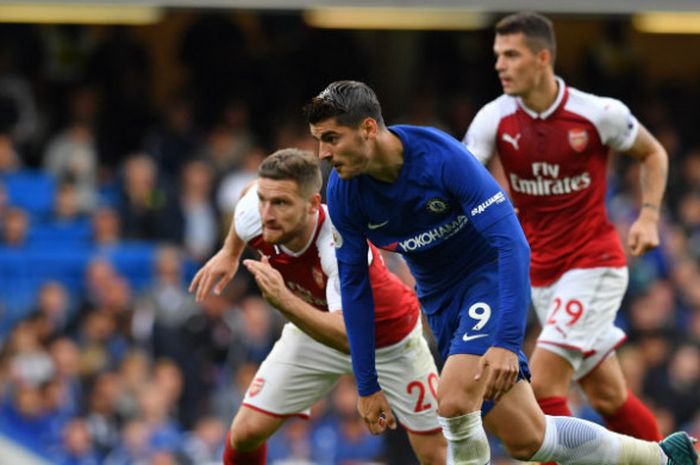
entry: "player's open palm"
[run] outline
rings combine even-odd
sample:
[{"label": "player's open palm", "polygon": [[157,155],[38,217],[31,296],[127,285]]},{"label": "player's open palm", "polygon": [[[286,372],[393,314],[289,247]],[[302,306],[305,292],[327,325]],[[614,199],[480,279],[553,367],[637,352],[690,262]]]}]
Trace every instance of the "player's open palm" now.
[{"label": "player's open palm", "polygon": [[381,390],[367,396],[360,396],[358,400],[358,412],[365,423],[371,434],[376,435],[380,434],[385,431],[388,426],[391,430],[396,429],[396,421],[386,398]]},{"label": "player's open palm", "polygon": [[219,295],[235,275],[238,268],[238,260],[233,259],[225,249],[221,249],[218,253],[213,256],[197,273],[190,284],[189,292],[195,292],[197,302],[203,301],[209,293],[213,290],[215,294]]},{"label": "player's open palm", "polygon": [[479,366],[475,379],[478,380],[483,376],[488,375],[488,382],[484,396],[485,399],[497,401],[513,387],[517,381],[519,370],[519,363],[517,354],[501,347],[491,347],[479,360]]},{"label": "player's open palm", "polygon": [[659,245],[659,237],[657,221],[656,219],[640,216],[631,226],[628,236],[628,245],[633,256],[639,256],[655,248]]}]

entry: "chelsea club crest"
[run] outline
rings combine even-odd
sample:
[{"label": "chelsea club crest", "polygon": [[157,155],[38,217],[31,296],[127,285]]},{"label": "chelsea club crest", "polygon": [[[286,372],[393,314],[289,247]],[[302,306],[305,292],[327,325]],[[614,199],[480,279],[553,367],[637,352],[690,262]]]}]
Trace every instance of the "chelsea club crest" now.
[{"label": "chelsea club crest", "polygon": [[433,198],[427,202],[426,207],[428,211],[433,214],[441,214],[445,213],[448,209],[448,204],[440,198]]}]

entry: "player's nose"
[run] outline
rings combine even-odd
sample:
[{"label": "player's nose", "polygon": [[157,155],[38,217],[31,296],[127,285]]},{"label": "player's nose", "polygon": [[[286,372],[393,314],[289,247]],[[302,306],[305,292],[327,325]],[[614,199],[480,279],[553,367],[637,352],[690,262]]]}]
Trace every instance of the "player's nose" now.
[{"label": "player's nose", "polygon": [[327,146],[329,145],[322,142],[319,145],[319,158],[322,160],[330,160],[332,157],[332,152],[329,146]]},{"label": "player's nose", "polygon": [[496,59],[494,66],[495,70],[498,72],[500,72],[505,70],[505,62],[501,56],[498,56]]}]

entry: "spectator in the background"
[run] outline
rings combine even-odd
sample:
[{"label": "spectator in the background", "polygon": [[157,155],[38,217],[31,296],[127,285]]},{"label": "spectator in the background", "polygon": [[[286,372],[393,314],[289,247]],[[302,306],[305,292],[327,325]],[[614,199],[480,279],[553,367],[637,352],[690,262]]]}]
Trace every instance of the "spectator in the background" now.
[{"label": "spectator in the background", "polygon": [[117,332],[115,318],[107,312],[101,311],[93,311],[88,313],[82,325],[78,341],[82,348],[80,362],[82,375],[88,377],[93,376],[117,366],[127,353],[129,343]]},{"label": "spectator in the background", "polygon": [[655,399],[658,404],[668,409],[673,415],[677,426],[682,426],[693,418],[696,412],[700,411],[700,398],[698,394],[700,390],[700,349],[694,344],[684,343],[679,346],[667,363],[649,372],[646,382],[645,389],[651,397]]},{"label": "spectator in the background", "polygon": [[34,384],[19,382],[11,385],[7,394],[0,405],[0,433],[22,445],[36,453],[46,456],[51,443],[50,428],[44,406],[40,387]]},{"label": "spectator in the background", "polygon": [[335,429],[336,436],[335,459],[334,464],[339,465],[351,464],[357,462],[364,462],[379,461],[384,453],[384,438],[380,436],[374,436],[369,433],[362,420],[357,414],[356,410],[357,400],[357,391],[351,378],[345,377],[340,380],[332,394],[333,406],[338,419]]},{"label": "spectator in the background", "polygon": [[47,342],[63,333],[68,324],[70,317],[70,297],[68,291],[63,284],[56,281],[46,281],[41,286],[38,292],[36,306],[32,313],[36,315],[34,320],[37,324],[38,335],[41,341]]},{"label": "spectator in the background", "polygon": [[84,213],[88,213],[82,207],[79,195],[78,188],[71,182],[64,182],[58,185],[55,195],[53,215],[51,219],[52,222],[64,224],[72,224],[76,225],[85,221]]},{"label": "spectator in the background", "polygon": [[[260,147],[252,147],[245,155],[240,169],[231,172],[225,176],[219,185],[217,192],[217,204],[219,209],[224,215],[224,223],[228,225],[233,214],[236,204],[240,198],[243,190],[248,184],[257,178],[259,165],[266,156],[266,152]],[[285,147],[297,147],[294,145],[281,145]]]},{"label": "spectator in the background", "polygon": [[243,163],[245,155],[255,144],[255,138],[249,126],[249,110],[246,104],[241,100],[233,99],[226,104],[220,121],[209,130],[203,150],[202,158],[211,163],[216,174],[220,175],[240,168]]},{"label": "spectator in the background", "polygon": [[[193,298],[187,291],[183,283],[182,264],[183,258],[179,249],[174,246],[164,245],[159,248],[156,254],[153,283],[149,288],[137,301],[136,308],[141,324],[145,324],[148,320],[152,321],[152,330],[144,334],[143,329],[139,329],[140,337],[154,338],[153,332],[162,331],[169,333],[169,337],[175,337],[175,334],[188,318],[198,310]],[[171,343],[180,345],[180,341],[174,340]]]},{"label": "spectator in the background", "polygon": [[119,244],[121,240],[121,219],[116,210],[107,206],[101,206],[92,214],[92,243],[98,247],[110,247]]},{"label": "spectator in the background", "polygon": [[180,174],[183,165],[192,158],[194,154],[198,152],[202,142],[193,118],[192,103],[186,96],[178,95],[173,97],[166,103],[160,124],[147,135],[144,144],[145,150],[152,155],[158,166],[159,170],[169,181],[174,182]]},{"label": "spectator in the background", "polygon": [[87,401],[85,419],[97,453],[103,458],[118,444],[120,423],[117,411],[117,404],[122,388],[122,381],[114,371],[108,371],[98,375],[90,386],[90,392]]},{"label": "spectator in the background", "polygon": [[252,362],[243,362],[236,365],[228,363],[227,369],[223,370],[222,374],[216,387],[216,391],[212,393],[209,408],[209,412],[225,424],[229,424],[231,419],[231,412],[238,408],[244,398],[246,392],[259,368],[259,364]]},{"label": "spectator in the background", "polygon": [[4,45],[0,51],[0,97],[5,103],[1,104],[0,116],[2,132],[7,132],[20,147],[28,149],[33,144],[41,129],[41,114],[37,111],[36,98],[29,80],[17,68],[18,61],[24,57],[20,55],[31,49],[27,46],[26,50],[12,49],[16,47],[26,47],[25,37],[16,42],[4,36],[2,41]]},{"label": "spectator in the background", "polygon": [[158,450],[180,450],[182,437],[179,424],[170,416],[169,412],[172,411],[173,406],[170,400],[161,394],[159,386],[153,383],[148,383],[140,388],[138,395],[139,417],[145,422],[148,429],[147,435],[151,448]]},{"label": "spectator in the background", "polygon": [[81,418],[75,418],[67,423],[64,428],[62,433],[62,447],[55,458],[57,465],[100,465],[100,458],[94,449],[91,434],[85,419]]},{"label": "spectator in the background", "polygon": [[83,276],[83,282],[81,287],[81,291],[78,296],[77,308],[77,312],[68,325],[66,332],[72,336],[76,336],[79,332],[83,322],[89,314],[96,308],[102,306],[109,290],[115,281],[120,278],[112,263],[108,260],[98,256],[93,258],[87,263]]},{"label": "spectator in the background", "polygon": [[[14,173],[21,168],[21,161],[19,155],[16,151],[12,140],[8,133],[3,133],[0,129],[0,174]],[[2,107],[0,101],[0,111],[3,111]]]},{"label": "spectator in the background", "polygon": [[242,332],[244,349],[247,353],[247,359],[260,363],[266,358],[272,347],[279,335],[281,318],[277,312],[272,312],[265,300],[258,296],[248,296],[240,302],[240,307],[243,326]]},{"label": "spectator in the background", "polygon": [[688,252],[696,259],[700,258],[700,192],[694,191],[689,191],[680,198],[677,206],[678,220],[687,237],[687,241]]},{"label": "spectator in the background", "polygon": [[69,182],[74,184],[77,192],[78,208],[84,212],[90,211],[95,207],[97,200],[98,170],[98,158],[94,133],[96,116],[98,109],[97,96],[93,88],[86,87],[79,87],[73,91],[69,97],[69,124],[57,134],[50,139],[45,150],[43,164],[45,170],[54,175],[59,182]]},{"label": "spectator in the background", "polygon": [[122,221],[124,237],[129,239],[182,241],[183,236],[183,221],[178,209],[167,191],[159,185],[157,166],[151,157],[145,154],[136,154],[129,157],[124,164],[124,172],[122,202],[120,214]]},{"label": "spectator in the background", "polygon": [[63,402],[72,412],[77,412],[83,400],[83,387],[81,383],[79,368],[80,350],[76,343],[72,340],[66,337],[59,337],[49,344],[48,350],[53,362],[55,371],[53,377],[56,382],[62,386],[61,388],[65,394]]},{"label": "spectator in the background", "polygon": [[131,420],[126,423],[121,431],[121,440],[118,445],[105,459],[103,465],[126,465],[143,464],[148,463],[152,453],[149,441],[149,429],[147,423],[143,420]]},{"label": "spectator in the background", "polygon": [[183,445],[183,451],[185,456],[194,464],[218,463],[223,454],[224,442],[226,427],[222,421],[215,417],[206,416],[198,420],[194,427],[193,431],[188,434]]},{"label": "spectator in the background", "polygon": [[2,239],[1,243],[3,247],[19,249],[26,245],[30,221],[27,213],[22,209],[15,207],[11,207],[7,209],[2,226]]},{"label": "spectator in the background", "polygon": [[173,417],[177,417],[179,408],[178,404],[182,397],[184,381],[182,372],[177,364],[173,360],[165,358],[161,358],[154,363],[152,381],[158,387],[159,391],[167,403],[170,407],[170,413]]},{"label": "spectator in the background", "polygon": [[124,358],[121,362],[118,371],[118,377],[121,387],[118,395],[116,407],[119,417],[124,418],[135,418],[138,414],[138,392],[141,386],[147,383],[150,375],[151,365],[151,359],[144,351],[132,349]]},{"label": "spectator in the background", "polygon": [[213,206],[212,198],[214,178],[211,167],[208,163],[200,160],[194,160],[184,164],[181,175],[181,184],[178,190],[182,217],[184,221],[183,241],[186,252],[194,260],[201,261],[209,256],[216,245],[219,235],[219,227],[217,221],[217,214]]}]

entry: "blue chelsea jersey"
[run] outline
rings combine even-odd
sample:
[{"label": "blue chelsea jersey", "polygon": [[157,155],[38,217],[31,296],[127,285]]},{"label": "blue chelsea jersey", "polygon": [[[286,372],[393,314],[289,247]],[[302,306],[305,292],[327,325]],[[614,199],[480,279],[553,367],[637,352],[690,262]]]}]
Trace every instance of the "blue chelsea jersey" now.
[{"label": "blue chelsea jersey", "polygon": [[500,281],[502,315],[497,344],[515,352],[519,351],[523,336],[529,295],[529,249],[511,204],[495,180],[473,155],[458,141],[444,132],[433,128],[400,125],[388,127],[400,139],[403,146],[403,164],[397,180],[391,183],[381,182],[365,174],[343,181],[333,170],[328,185],[328,203],[330,216],[337,231],[335,238],[340,277],[343,309],[358,389],[362,396],[379,390],[374,363],[373,303],[366,264],[367,240],[381,248],[403,254],[415,278],[418,296],[426,313],[439,312],[442,297],[449,299],[451,289],[468,284],[471,273],[488,263],[498,261]]},{"label": "blue chelsea jersey", "polygon": [[342,246],[336,249],[338,259],[347,263],[356,263],[366,256],[364,240],[368,239],[378,247],[403,254],[416,280],[419,298],[426,297],[446,290],[480,264],[497,259],[496,251],[479,232],[505,216],[514,214],[512,207],[500,187],[482,165],[455,139],[437,129],[406,126],[391,126],[390,130],[400,138],[403,145],[404,162],[398,179],[393,183],[384,183],[365,174],[343,182],[333,170],[328,188],[329,205],[333,222],[341,236]]}]

